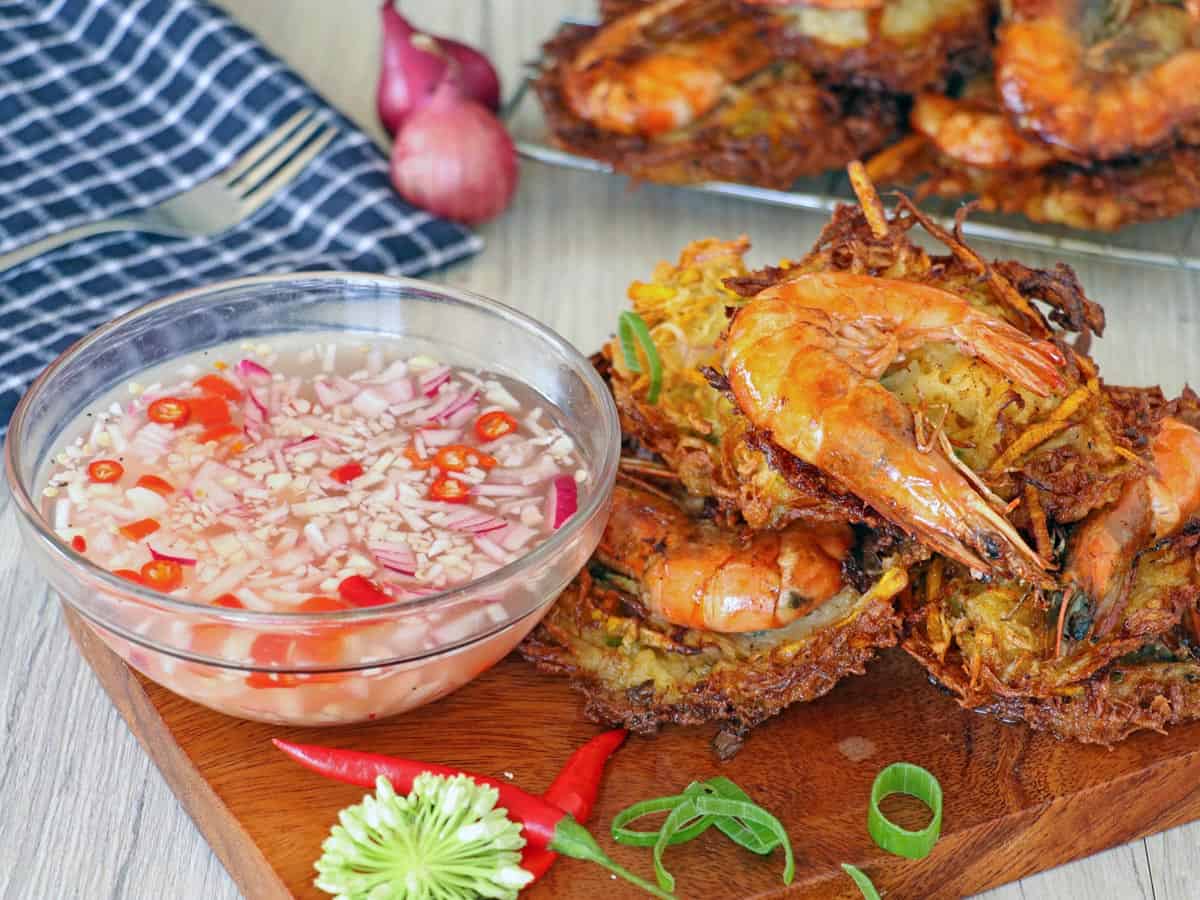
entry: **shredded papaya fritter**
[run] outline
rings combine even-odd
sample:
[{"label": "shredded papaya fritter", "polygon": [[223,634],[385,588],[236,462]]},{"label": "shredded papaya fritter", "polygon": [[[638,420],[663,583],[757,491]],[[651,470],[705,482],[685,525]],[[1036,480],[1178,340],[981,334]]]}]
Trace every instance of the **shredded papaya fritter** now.
[{"label": "shredded papaya fritter", "polygon": [[1033,221],[1100,231],[1113,231],[1127,225],[1170,218],[1200,207],[1200,147],[1181,144],[1149,155],[1088,165],[1059,162],[1034,170],[1004,170],[969,167],[947,157],[921,135],[912,135],[876,155],[869,163],[870,174],[878,183],[910,187],[919,201],[922,197],[975,198],[981,211],[1021,214]]},{"label": "shredded papaya fritter", "polygon": [[1095,601],[1069,586],[1049,597],[1017,582],[979,583],[954,566],[935,560],[918,576],[904,648],[965,706],[1083,742],[1112,743],[1137,730],[1155,729],[1200,716],[1200,617],[1197,613],[1200,591],[1197,552],[1200,548],[1200,521],[1195,521],[1170,538],[1155,543],[1137,555],[1119,628],[1102,638],[1095,637]]},{"label": "shredded papaya fritter", "polygon": [[944,0],[932,3],[927,0],[888,0],[865,8],[825,8],[801,3],[778,10],[786,24],[771,33],[780,56],[797,60],[831,83],[850,84],[902,94],[940,87],[953,77],[966,75],[986,65],[992,46],[992,0]]},{"label": "shredded papaya fritter", "polygon": [[715,746],[724,757],[735,752],[746,732],[793,703],[808,701],[827,693],[846,675],[861,674],[878,649],[897,644],[900,620],[892,598],[907,585],[902,569],[891,570],[864,594],[846,592],[842,601],[831,601],[787,628],[737,635],[657,624],[633,597],[605,581],[604,569],[595,568],[595,575],[585,571],[570,585],[532,635],[519,647],[523,657],[543,671],[567,676],[587,696],[586,713],[590,719],[651,734],[664,724],[696,725],[715,720],[723,727]]},{"label": "shredded papaya fritter", "polygon": [[779,527],[797,519],[883,523],[857,499],[835,489],[818,470],[791,457],[775,459],[775,448],[740,415],[725,392],[710,382],[712,368],[720,362],[716,344],[727,323],[727,308],[742,301],[722,284],[725,279],[746,272],[742,260],[750,244],[744,237],[734,241],[700,240],[685,248],[676,264],[660,263],[649,282],[634,281],[628,292],[634,310],[646,322],[663,365],[662,393],[654,404],[646,403],[647,376],[631,374],[617,342],[607,343],[603,352],[611,369],[609,379],[622,421],[622,429],[639,447],[660,458],[691,494],[711,498],[727,523],[743,517],[752,528]]},{"label": "shredded papaya fritter", "polygon": [[[797,518],[863,522],[881,528],[886,520],[822,472],[778,448],[767,433],[752,429],[723,389],[717,345],[730,311],[765,289],[803,272],[849,272],[927,284],[947,291],[1037,337],[1056,339],[1066,359],[1066,389],[1059,395],[1040,397],[1019,387],[988,363],[968,356],[949,343],[931,343],[915,348],[883,375],[882,383],[909,406],[931,434],[942,430],[960,457],[1004,502],[1020,499],[1032,483],[1041,512],[1057,523],[1074,521],[1116,498],[1124,482],[1144,471],[1144,447],[1137,447],[1121,409],[1112,404],[1089,357],[1065,343],[1068,331],[1087,338],[1104,330],[1103,310],[1085,296],[1071,269],[1035,270],[1016,262],[989,263],[967,246],[958,231],[944,231],[904,198],[890,216],[869,184],[859,184],[861,206],[839,206],[808,256],[750,273],[744,270],[745,242],[700,241],[685,249],[676,265],[660,264],[650,282],[635,282],[629,293],[635,311],[646,320],[664,363],[664,389],[655,404],[647,404],[645,379],[631,378],[614,343],[605,350],[613,362],[612,385],[626,432],[666,464],[692,493],[712,498],[727,517],[741,516],[753,528],[778,527]],[[948,255],[931,255],[909,236],[918,225],[947,246]],[[1010,513],[1020,528],[1031,524],[1029,510],[1019,505]]]},{"label": "shredded papaya fritter", "polygon": [[[715,180],[737,182],[782,189],[791,186],[798,178],[838,169],[850,161],[874,153],[898,135],[902,119],[901,101],[888,95],[851,88],[829,88],[818,83],[800,64],[779,62],[729,88],[721,104],[680,129],[652,137],[606,131],[573,113],[564,96],[562,82],[565,68],[597,30],[590,26],[566,25],[545,45],[545,65],[535,84],[553,140],[567,151],[602,161],[616,171],[641,180],[678,184]],[[629,49],[635,59],[639,49]]]}]

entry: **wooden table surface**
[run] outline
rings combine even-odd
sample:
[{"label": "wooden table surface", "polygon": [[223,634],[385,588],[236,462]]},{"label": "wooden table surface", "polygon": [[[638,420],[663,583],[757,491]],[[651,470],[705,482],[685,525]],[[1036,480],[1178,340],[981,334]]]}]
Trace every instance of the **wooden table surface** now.
[{"label": "wooden table surface", "polygon": [[[0,487],[0,900],[237,898],[237,890],[71,645],[56,603],[20,553],[12,503]],[[658,187],[631,191],[617,179],[523,164],[521,188],[512,210],[482,230],[488,246],[480,256],[436,277],[510,303],[538,317],[588,352],[610,332],[629,280],[646,275],[657,260],[672,257],[691,238],[748,234],[755,241],[754,261],[763,263],[804,250],[818,232],[820,217]],[[1115,265],[1072,259],[1092,296],[1106,306],[1111,328],[1095,352],[1110,382],[1161,383],[1170,392],[1200,378],[1200,282],[1169,271]],[[383,140],[372,110],[378,51],[377,0],[217,0],[373,136]],[[1100,898],[1195,899],[1200,868],[1200,823],[1139,841],[990,892],[990,900],[1096,900]],[[564,12],[588,13],[588,0],[408,0],[402,5],[415,21],[431,30],[460,36],[489,50],[511,87],[519,67]],[[1012,251],[1030,262],[1046,261],[1029,251]],[[1120,809],[1096,809],[1096,816],[1122,815]]]}]

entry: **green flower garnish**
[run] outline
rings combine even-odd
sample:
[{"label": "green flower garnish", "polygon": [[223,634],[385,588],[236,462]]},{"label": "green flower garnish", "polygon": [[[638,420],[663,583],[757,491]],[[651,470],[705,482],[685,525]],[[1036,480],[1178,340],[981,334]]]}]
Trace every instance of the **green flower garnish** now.
[{"label": "green flower garnish", "polygon": [[475,897],[511,899],[534,877],[520,866],[520,850],[525,844],[520,825],[507,818],[505,808],[495,808],[498,792],[465,776],[437,776],[425,773],[417,777],[407,798],[396,794],[386,776],[377,778],[375,795],[366,795],[361,803],[341,811],[315,867],[319,875],[313,884],[341,900],[468,900]]}]

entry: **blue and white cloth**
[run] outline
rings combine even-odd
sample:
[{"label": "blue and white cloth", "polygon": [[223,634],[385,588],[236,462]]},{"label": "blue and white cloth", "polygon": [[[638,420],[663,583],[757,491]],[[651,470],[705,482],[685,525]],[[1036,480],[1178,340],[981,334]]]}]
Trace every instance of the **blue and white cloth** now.
[{"label": "blue and white cloth", "polygon": [[389,186],[386,160],[378,148],[241,27],[203,0],[0,0],[0,254],[67,228],[145,209],[225,169],[242,151],[306,106],[338,129],[338,135],[291,185],[246,221],[212,238],[176,239],[126,232],[85,238],[0,273],[0,437],[25,386],[63,349],[96,327],[145,302],[179,290],[230,277],[303,270],[340,269],[411,275],[446,265],[481,249],[481,240],[465,229],[407,206]]}]

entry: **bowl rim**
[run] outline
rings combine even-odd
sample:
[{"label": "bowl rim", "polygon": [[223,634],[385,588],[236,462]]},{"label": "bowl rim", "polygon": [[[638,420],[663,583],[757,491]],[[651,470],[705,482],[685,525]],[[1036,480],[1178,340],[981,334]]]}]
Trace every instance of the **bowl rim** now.
[{"label": "bowl rim", "polygon": [[[221,620],[248,625],[357,622],[408,610],[423,610],[460,598],[465,592],[481,592],[555,556],[609,501],[620,458],[620,430],[618,414],[611,392],[589,360],[577,348],[550,327],[511,306],[472,291],[410,277],[339,270],[314,270],[234,278],[183,290],[142,304],[88,333],[65,349],[31,382],[13,412],[5,441],[5,475],[19,511],[35,533],[65,565],[81,568],[112,594],[132,596],[165,610],[193,615],[202,613]],[[116,576],[73,550],[57,536],[17,474],[17,440],[32,401],[70,360],[124,328],[129,322],[190,299],[227,290],[306,281],[368,283],[440,294],[490,313],[527,330],[571,360],[595,394],[601,397],[603,428],[615,436],[594,464],[593,488],[568,522],[528,553],[480,578],[418,598],[374,606],[322,612],[268,611],[216,607],[205,603],[177,598]]]}]

